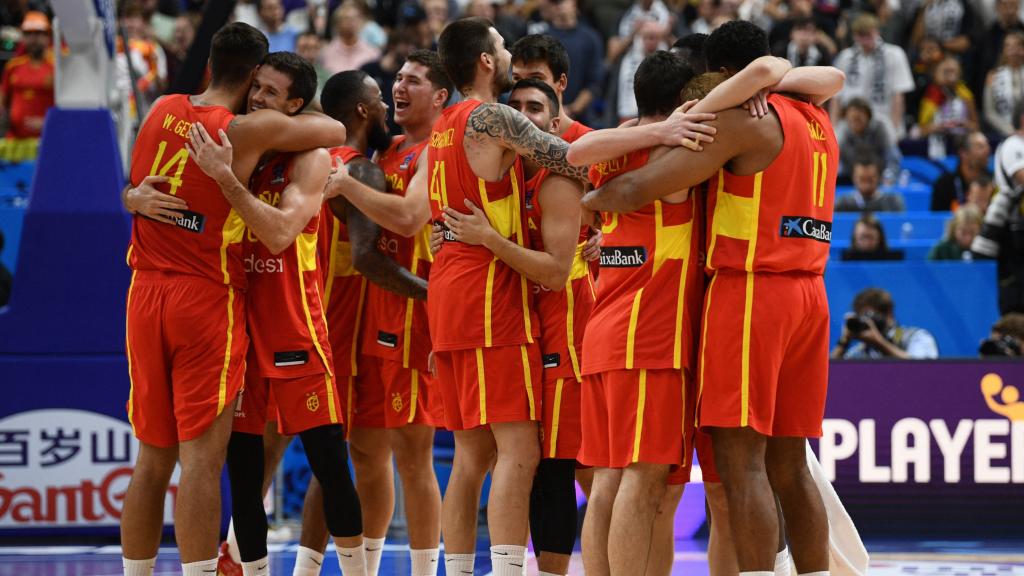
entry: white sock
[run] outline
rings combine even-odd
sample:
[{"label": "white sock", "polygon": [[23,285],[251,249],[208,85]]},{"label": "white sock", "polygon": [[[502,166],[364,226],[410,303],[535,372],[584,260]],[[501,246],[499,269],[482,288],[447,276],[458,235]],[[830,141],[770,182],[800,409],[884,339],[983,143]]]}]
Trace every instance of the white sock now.
[{"label": "white sock", "polygon": [[774,572],[770,571],[750,571],[744,572],[739,572],[739,576],[774,576]]},{"label": "white sock", "polygon": [[366,561],[366,572],[367,576],[377,576],[383,551],[384,544],[386,538],[369,538],[363,537],[363,544]]},{"label": "white sock", "polygon": [[523,546],[509,545],[495,545],[490,548],[491,553],[492,573],[495,576],[521,576],[523,572],[523,568],[525,564],[525,558],[526,548]]},{"label": "white sock", "polygon": [[817,572],[811,572],[798,575],[800,576],[829,576],[829,572],[827,571],[819,571]]},{"label": "white sock", "polygon": [[296,557],[296,561],[293,572],[293,576],[319,576],[321,567],[324,560],[324,555],[310,548],[300,546],[297,551]]},{"label": "white sock", "polygon": [[788,547],[785,547],[782,551],[778,552],[775,559],[774,572],[775,576],[791,576],[790,561],[790,556]]},{"label": "white sock", "polygon": [[242,562],[241,564],[244,576],[268,576],[270,575],[268,558],[266,556],[256,561],[248,562]]},{"label": "white sock", "polygon": [[336,546],[336,550],[340,568],[343,576],[366,576],[366,558],[363,545],[351,548],[345,548]]},{"label": "white sock", "polygon": [[438,570],[439,548],[410,550],[411,560],[411,576],[436,576]]},{"label": "white sock", "polygon": [[131,560],[126,558],[122,558],[124,576],[152,576],[154,569],[156,557],[144,560]]},{"label": "white sock", "polygon": [[538,572],[538,576],[566,576],[559,574],[542,571]]},{"label": "white sock", "polygon": [[228,545],[228,553],[232,560],[237,564],[241,564],[240,554],[236,535],[233,524],[233,518],[229,522],[229,527],[226,540]]},{"label": "white sock", "polygon": [[474,570],[475,558],[475,554],[456,554],[445,552],[445,557],[446,575],[451,576],[472,575]]},{"label": "white sock", "polygon": [[216,574],[217,570],[218,558],[214,558],[209,560],[182,564],[182,576],[209,576],[212,574]]}]

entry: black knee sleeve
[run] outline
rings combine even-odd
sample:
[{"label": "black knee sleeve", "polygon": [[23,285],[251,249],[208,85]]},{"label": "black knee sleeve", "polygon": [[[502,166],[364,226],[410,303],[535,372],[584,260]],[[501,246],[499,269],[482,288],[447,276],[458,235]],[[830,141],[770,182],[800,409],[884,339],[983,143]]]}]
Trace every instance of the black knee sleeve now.
[{"label": "black knee sleeve", "polygon": [[539,464],[531,493],[530,518],[531,533],[535,551],[571,555],[576,540],[577,530],[577,511],[575,489],[575,460],[567,459],[542,459]]},{"label": "black knee sleeve", "polygon": [[262,495],[264,467],[263,437],[259,435],[231,432],[227,453],[227,462],[231,492],[232,517],[240,555],[242,560],[246,562],[256,561],[267,556],[267,535],[268,523]]},{"label": "black knee sleeve", "polygon": [[343,429],[340,425],[329,425],[310,429],[299,434],[312,471],[322,486],[325,516],[329,533],[334,537],[353,537],[362,534],[361,507],[349,468],[349,457]]}]

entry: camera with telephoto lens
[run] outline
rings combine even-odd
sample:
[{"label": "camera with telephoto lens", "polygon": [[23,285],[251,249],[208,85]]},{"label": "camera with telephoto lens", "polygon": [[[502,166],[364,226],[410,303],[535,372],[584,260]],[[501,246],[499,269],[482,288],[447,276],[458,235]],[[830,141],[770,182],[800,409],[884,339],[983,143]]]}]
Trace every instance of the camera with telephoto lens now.
[{"label": "camera with telephoto lens", "polygon": [[979,354],[983,357],[1017,357],[1021,355],[1021,344],[1017,339],[1009,335],[1004,335],[1000,337],[994,337],[983,340],[979,348]]},{"label": "camera with telephoto lens", "polygon": [[846,328],[851,335],[855,336],[870,330],[872,325],[881,332],[884,322],[877,315],[869,313],[870,314],[848,315],[846,319]]}]

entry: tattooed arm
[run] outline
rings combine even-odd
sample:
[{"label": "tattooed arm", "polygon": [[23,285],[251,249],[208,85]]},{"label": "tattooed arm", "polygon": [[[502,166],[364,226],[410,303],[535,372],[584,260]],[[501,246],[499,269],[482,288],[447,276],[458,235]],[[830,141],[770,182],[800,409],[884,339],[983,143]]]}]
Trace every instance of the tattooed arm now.
[{"label": "tattooed arm", "polygon": [[501,104],[485,103],[476,108],[470,115],[467,125],[467,136],[485,136],[498,140],[503,146],[553,172],[587,183],[589,167],[576,167],[569,165],[566,159],[569,144],[563,140],[539,129],[522,114],[510,107]]},{"label": "tattooed arm", "polygon": [[[380,251],[377,246],[381,232],[380,228],[343,197],[331,198],[330,205],[335,215],[346,222],[350,239],[354,267],[370,281],[387,290],[406,297],[421,299],[426,299],[427,282],[416,276]],[[376,190],[378,194],[386,194],[386,180],[382,170],[366,158],[360,158],[347,164],[350,175],[355,179]]]}]

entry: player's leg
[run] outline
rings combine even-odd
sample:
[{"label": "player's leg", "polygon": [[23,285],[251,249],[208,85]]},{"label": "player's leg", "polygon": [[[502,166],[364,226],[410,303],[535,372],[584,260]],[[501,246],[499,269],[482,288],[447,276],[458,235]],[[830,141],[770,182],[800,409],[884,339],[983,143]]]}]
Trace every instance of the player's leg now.
[{"label": "player's leg", "polygon": [[301,530],[296,558],[296,566],[292,576],[317,576],[324,561],[324,552],[330,539],[324,509],[322,486],[315,476],[311,476],[303,502]]},{"label": "player's leg", "polygon": [[262,435],[246,433],[235,430],[230,435],[227,453],[227,465],[231,490],[231,512],[235,536],[235,543],[244,569],[246,564],[267,560],[267,531],[268,525],[263,496],[264,448]]},{"label": "player's leg", "polygon": [[212,561],[215,568],[220,527],[220,479],[226,456],[228,440],[230,436],[233,413],[229,405],[198,438],[182,442],[179,447],[181,470],[175,515],[175,533],[182,564]]},{"label": "player's leg", "polygon": [[735,548],[733,544],[729,511],[725,490],[720,481],[710,482],[705,479],[705,492],[709,518],[708,562],[710,576],[735,576],[739,571]]},{"label": "player's leg", "polygon": [[828,520],[821,497],[807,467],[805,438],[768,438],[766,459],[768,477],[772,487],[778,496],[786,524],[786,535],[792,546],[793,560],[800,574],[828,571],[829,561]]},{"label": "player's leg", "polygon": [[589,498],[583,526],[582,545],[585,573],[589,576],[608,576],[610,572],[608,554],[609,544],[608,540],[613,508],[622,474],[622,469],[595,467],[591,494]]},{"label": "player's leg", "polygon": [[674,560],[674,523],[676,511],[683,495],[685,484],[674,484],[670,482],[659,506],[654,521],[650,555],[645,573],[646,576],[667,576],[671,573]]},{"label": "player's leg", "polygon": [[288,447],[293,439],[293,435],[284,435],[280,433],[276,422],[272,421],[268,421],[265,427],[263,438],[264,453],[263,460],[264,464],[263,477],[263,495],[266,496],[272,483],[285,453]]},{"label": "player's leg", "polygon": [[[526,543],[525,537],[529,529],[529,501],[533,480],[540,457],[540,450],[537,421],[491,423],[497,451],[497,458],[494,468],[488,507],[488,524],[492,547],[492,559],[498,554],[498,561],[522,567]],[[497,567],[494,574],[502,575]]]},{"label": "player's leg", "polygon": [[[136,574],[151,574],[159,546],[163,526],[164,506],[170,479],[178,459],[178,447],[157,447],[141,441],[139,451],[125,497],[120,526],[122,547],[126,573],[132,576]],[[136,566],[149,569],[128,571]]]},{"label": "player's leg", "polygon": [[587,499],[589,499],[594,479],[594,469],[591,467],[583,467],[581,468],[577,468],[575,474],[576,480]]},{"label": "player's leg", "polygon": [[751,428],[716,428],[711,429],[716,467],[722,481],[728,503],[732,537],[740,572],[772,572],[777,549],[778,527],[774,498],[765,467],[766,437]]},{"label": "player's leg", "polygon": [[576,461],[572,459],[553,459],[547,458],[540,461],[533,483],[530,501],[530,528],[539,569],[542,574],[566,575],[575,541],[578,519],[577,514],[575,485],[575,474]]},{"label": "player's leg", "polygon": [[436,574],[440,536],[441,496],[433,465],[433,449],[434,427],[425,425],[409,425],[388,431],[403,491],[413,576],[422,576],[429,573]]},{"label": "player's leg", "polygon": [[650,552],[653,523],[666,488],[666,482],[669,471],[669,465],[638,462],[624,469],[613,509],[609,534],[609,543],[608,552],[611,574],[618,575],[641,573],[645,571]]},{"label": "player's leg", "polygon": [[[455,451],[452,470],[442,504],[442,530],[445,546],[445,565],[447,574],[473,573],[479,503],[484,479],[489,470],[496,451],[495,439],[490,430],[482,426],[473,429],[454,431]],[[446,419],[448,402],[446,397]]]},{"label": "player's leg", "polygon": [[363,532],[367,557],[367,573],[371,576],[375,576],[379,565],[383,545],[395,507],[394,472],[392,462],[392,453],[387,430],[383,428],[353,427],[349,439],[351,457],[355,473],[357,490],[363,515]]}]

